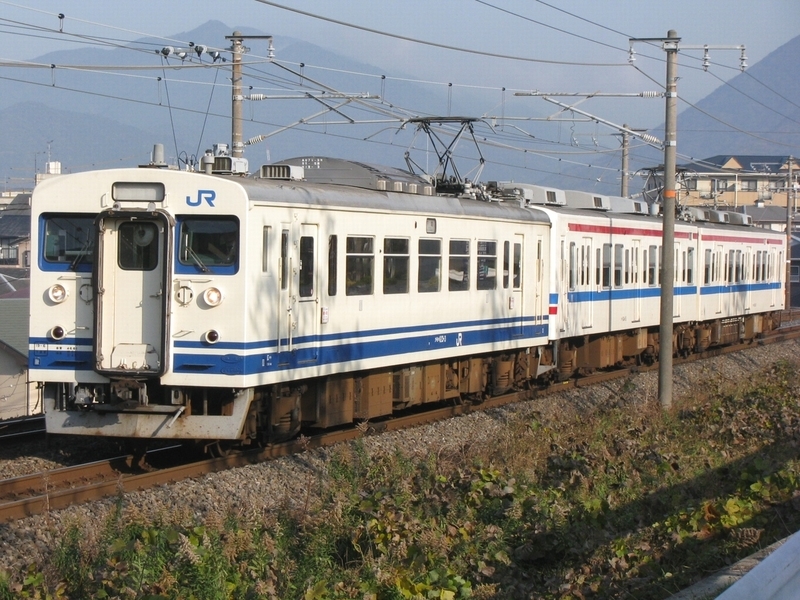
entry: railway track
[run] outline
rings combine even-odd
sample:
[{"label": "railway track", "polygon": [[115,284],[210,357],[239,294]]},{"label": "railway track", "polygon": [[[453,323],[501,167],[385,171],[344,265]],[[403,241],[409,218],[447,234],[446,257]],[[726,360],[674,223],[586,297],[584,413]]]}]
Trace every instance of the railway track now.
[{"label": "railway track", "polygon": [[[633,372],[642,372],[659,368],[657,364],[649,367],[635,367],[608,372],[599,372],[589,376],[571,379],[542,389],[523,390],[487,399],[478,405],[454,404],[419,413],[400,416],[381,422],[365,422],[348,429],[323,433],[309,437],[305,436],[286,442],[222,457],[197,461],[139,472],[130,467],[136,462],[131,456],[120,456],[110,459],[0,481],[0,522],[6,522],[82,503],[123,494],[278,458],[355,439],[367,435],[399,430],[461,415],[480,410],[485,410],[577,387],[585,387],[628,376]],[[800,338],[800,325],[793,325],[772,333],[752,343],[729,346],[684,358],[676,358],[673,364],[680,364],[744,350],[754,344],[765,345]],[[153,456],[172,447],[154,451]]]},{"label": "railway track", "polygon": [[0,423],[0,445],[16,442],[24,439],[31,438],[45,434],[45,427],[43,414],[38,416],[15,419],[11,419]]}]

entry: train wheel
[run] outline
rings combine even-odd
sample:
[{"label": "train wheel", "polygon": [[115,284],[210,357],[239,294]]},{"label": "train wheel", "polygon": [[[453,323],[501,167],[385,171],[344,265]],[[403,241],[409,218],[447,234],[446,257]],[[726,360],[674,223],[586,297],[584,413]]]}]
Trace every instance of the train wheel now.
[{"label": "train wheel", "polygon": [[233,442],[222,440],[218,440],[209,444],[205,448],[207,454],[213,458],[221,458],[230,455],[233,449]]}]

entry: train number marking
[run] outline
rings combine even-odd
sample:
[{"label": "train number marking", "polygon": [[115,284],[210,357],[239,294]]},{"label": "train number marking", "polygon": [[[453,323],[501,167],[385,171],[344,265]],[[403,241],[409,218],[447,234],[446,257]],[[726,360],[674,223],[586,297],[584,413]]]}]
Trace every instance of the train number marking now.
[{"label": "train number marking", "polygon": [[439,335],[435,337],[434,338],[434,342],[438,344],[442,344],[446,343],[447,339],[447,335]]},{"label": "train number marking", "polygon": [[216,192],[213,190],[197,190],[197,199],[193,199],[190,195],[186,197],[186,201],[187,205],[195,207],[202,205],[204,201],[208,203],[209,206],[213,208],[216,196]]}]

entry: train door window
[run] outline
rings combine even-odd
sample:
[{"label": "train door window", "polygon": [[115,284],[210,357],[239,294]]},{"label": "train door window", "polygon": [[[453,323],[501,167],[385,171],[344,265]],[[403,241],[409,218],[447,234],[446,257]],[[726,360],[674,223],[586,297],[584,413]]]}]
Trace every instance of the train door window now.
[{"label": "train door window", "polygon": [[767,263],[768,259],[768,251],[764,251],[762,254],[762,280],[767,281],[769,276],[768,273]]},{"label": "train door window", "polygon": [[409,289],[409,240],[401,238],[384,238],[384,259],[383,282],[383,290],[384,294],[389,294],[408,293]]},{"label": "train door window", "polygon": [[313,297],[314,293],[314,238],[309,236],[301,236],[300,241],[300,260],[299,283],[299,294],[301,298],[306,298]]},{"label": "train door window", "polygon": [[346,295],[350,296],[357,295],[371,295],[373,291],[374,251],[374,237],[364,237],[348,236],[346,240]]},{"label": "train door window", "polygon": [[734,273],[735,251],[730,249],[726,257],[726,263],[727,279],[728,283],[734,283]]},{"label": "train door window", "polygon": [[281,235],[280,264],[280,288],[285,291],[288,287],[288,250],[289,232],[287,229],[283,229]]},{"label": "train door window", "polygon": [[602,252],[600,248],[597,248],[596,252],[595,269],[595,285],[599,286],[601,282],[602,263],[601,252]]},{"label": "train door window", "polygon": [[441,240],[423,238],[418,241],[418,292],[423,293],[436,292],[440,291],[441,253]]},{"label": "train door window", "polygon": [[590,268],[591,258],[591,244],[587,241],[582,248],[581,257],[581,286],[590,285],[591,281],[591,272]]},{"label": "train door window", "polygon": [[649,247],[649,256],[648,269],[648,285],[652,286],[656,286],[656,273],[658,269],[658,249],[654,244]]},{"label": "train door window", "polygon": [[497,279],[496,273],[497,259],[496,255],[497,251],[497,241],[478,241],[477,246],[477,280],[476,284],[478,290],[492,290],[496,289]]},{"label": "train door window", "polygon": [[634,248],[631,253],[631,282],[634,284],[638,284],[639,280],[639,257],[638,242],[637,240]]},{"label": "train door window", "polygon": [[149,271],[155,269],[158,263],[158,249],[159,243],[158,228],[155,222],[123,222],[119,227],[118,258],[118,263],[121,269],[128,270]]},{"label": "train door window", "polygon": [[577,273],[576,244],[573,242],[570,243],[569,262],[569,290],[575,290],[577,278]]},{"label": "train door window", "polygon": [[791,283],[800,283],[800,266],[793,265],[791,266],[790,279]]},{"label": "train door window", "polygon": [[741,250],[737,250],[735,254],[735,282],[739,283],[743,281],[743,259]]},{"label": "train door window", "polygon": [[630,281],[630,250],[626,248],[625,252],[624,263],[624,283],[629,285]]},{"label": "train door window", "polygon": [[694,284],[694,273],[695,251],[695,247],[689,247],[687,251],[686,266],[686,280],[687,284],[692,285]]},{"label": "train door window", "polygon": [[513,247],[513,278],[512,283],[513,289],[520,289],[522,282],[521,278],[522,274],[522,243],[515,243]]},{"label": "train door window", "polygon": [[621,287],[623,278],[623,268],[624,246],[621,244],[615,244],[614,249],[614,287]]},{"label": "train door window", "polygon": [[509,286],[510,272],[510,243],[507,241],[504,242],[503,257],[503,288],[507,290]]},{"label": "train door window", "polygon": [[93,217],[89,216],[73,215],[64,216],[56,215],[43,216],[42,256],[43,260],[43,269],[71,269],[75,271],[90,271],[92,267],[95,241]]},{"label": "train door window", "polygon": [[602,269],[602,287],[606,288],[610,287],[611,265],[611,244],[603,244]]},{"label": "train door window", "polygon": [[449,245],[448,286],[449,291],[465,291],[469,289],[469,240],[450,240]]},{"label": "train door window", "polygon": [[262,273],[269,273],[269,243],[271,231],[271,227],[268,226],[263,227],[262,240]]},{"label": "train door window", "polygon": [[338,235],[329,235],[328,258],[328,278],[327,287],[329,296],[336,296],[337,290],[337,271],[338,249]]},{"label": "train door window", "polygon": [[712,262],[712,253],[711,249],[706,249],[704,254],[705,258],[704,265],[704,284],[708,286],[711,282]]},{"label": "train door window", "polygon": [[674,253],[674,281],[676,284],[682,281],[685,281],[685,261],[685,254],[681,252],[678,248],[675,248]]},{"label": "train door window", "polygon": [[658,285],[661,286],[662,282],[663,255],[663,246],[658,246],[658,263],[659,267],[656,272],[657,272],[657,277]]}]

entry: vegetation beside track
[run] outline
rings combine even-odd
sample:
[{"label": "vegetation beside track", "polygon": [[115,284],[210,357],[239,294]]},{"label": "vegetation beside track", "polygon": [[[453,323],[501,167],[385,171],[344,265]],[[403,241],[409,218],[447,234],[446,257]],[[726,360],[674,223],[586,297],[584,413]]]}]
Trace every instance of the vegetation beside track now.
[{"label": "vegetation beside track", "polygon": [[521,411],[510,419],[504,437],[486,445],[443,449],[418,462],[401,453],[368,454],[362,441],[335,447],[325,481],[308,480],[308,497],[300,510],[233,512],[224,508],[201,523],[176,508],[156,522],[137,513],[120,497],[112,517],[102,523],[76,522],[45,566],[32,565],[26,572],[0,575],[0,598],[278,598],[282,599],[387,598],[664,598],[722,567],[800,529],[800,364],[781,361],[741,382],[726,382],[710,374],[690,398],[677,399],[675,409],[663,412],[655,401],[641,398],[634,378],[621,385],[619,400],[576,415]]}]

